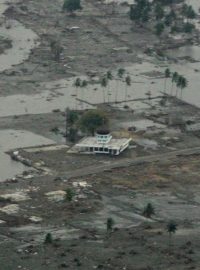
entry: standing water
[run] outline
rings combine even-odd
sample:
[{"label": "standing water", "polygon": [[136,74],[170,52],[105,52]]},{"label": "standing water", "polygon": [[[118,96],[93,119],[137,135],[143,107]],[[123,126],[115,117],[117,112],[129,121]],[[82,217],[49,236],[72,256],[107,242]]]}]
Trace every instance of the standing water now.
[{"label": "standing water", "polygon": [[16,148],[35,146],[40,145],[45,145],[52,144],[55,142],[51,140],[35,134],[31,132],[20,130],[0,130],[0,182],[13,177],[17,174],[19,174],[23,172],[23,171],[27,169],[27,167],[26,167],[20,163],[12,160],[5,152]]}]

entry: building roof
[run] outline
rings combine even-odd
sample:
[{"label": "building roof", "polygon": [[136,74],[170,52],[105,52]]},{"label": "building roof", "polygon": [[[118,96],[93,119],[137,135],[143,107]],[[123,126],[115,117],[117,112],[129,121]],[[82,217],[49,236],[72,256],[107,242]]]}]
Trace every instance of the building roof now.
[{"label": "building roof", "polygon": [[102,147],[112,149],[119,149],[131,141],[131,139],[124,138],[120,139],[116,139],[112,138],[109,142],[105,143],[99,142],[97,141],[96,137],[84,137],[77,145],[76,143],[76,147]]},{"label": "building roof", "polygon": [[96,132],[96,134],[101,135],[106,135],[110,134],[110,131],[107,129],[98,129]]}]

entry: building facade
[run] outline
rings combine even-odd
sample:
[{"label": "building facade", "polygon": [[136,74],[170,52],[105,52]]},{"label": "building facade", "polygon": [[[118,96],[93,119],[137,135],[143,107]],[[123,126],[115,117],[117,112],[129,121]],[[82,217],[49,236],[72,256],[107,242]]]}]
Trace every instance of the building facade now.
[{"label": "building facade", "polygon": [[96,133],[94,137],[86,137],[82,139],[79,143],[75,145],[76,149],[80,152],[94,153],[114,155],[118,155],[128,147],[130,143],[131,139],[124,138],[120,139],[114,139],[108,130],[101,130]]}]

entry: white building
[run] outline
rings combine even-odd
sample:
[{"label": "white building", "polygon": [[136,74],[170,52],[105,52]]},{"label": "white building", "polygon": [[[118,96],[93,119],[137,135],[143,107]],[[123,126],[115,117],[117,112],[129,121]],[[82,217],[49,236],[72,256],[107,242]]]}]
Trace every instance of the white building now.
[{"label": "white building", "polygon": [[86,137],[82,139],[79,143],[75,145],[75,148],[80,152],[99,153],[114,155],[118,155],[128,147],[131,140],[131,139],[124,138],[120,139],[114,139],[108,130],[101,130],[96,133],[94,137]]}]

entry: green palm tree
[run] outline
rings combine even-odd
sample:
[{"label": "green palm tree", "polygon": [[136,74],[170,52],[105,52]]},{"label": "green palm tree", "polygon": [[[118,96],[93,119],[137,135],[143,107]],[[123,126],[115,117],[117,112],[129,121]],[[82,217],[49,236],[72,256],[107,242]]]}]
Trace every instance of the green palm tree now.
[{"label": "green palm tree", "polygon": [[114,220],[110,217],[111,218],[107,218],[106,226],[107,230],[107,232],[111,232],[113,228],[114,224]]},{"label": "green palm tree", "polygon": [[[106,76],[106,77],[108,81],[113,79],[113,75],[112,75],[111,71],[107,71]],[[108,104],[109,102],[109,98],[110,92],[108,88],[107,96]]]},{"label": "green palm tree", "polygon": [[75,83],[74,81],[74,85],[76,90],[75,96],[76,94],[76,109],[77,111],[77,107],[78,95],[78,88],[81,87],[81,79],[80,78],[76,78]]},{"label": "green palm tree", "polygon": [[164,88],[164,95],[166,92],[166,87],[167,79],[170,78],[171,74],[171,72],[169,68],[165,69],[165,75],[164,73],[165,77]]},{"label": "green palm tree", "polygon": [[180,86],[181,90],[181,100],[183,96],[183,89],[187,87],[188,86],[188,82],[186,78],[184,77],[182,77],[182,81]]},{"label": "green palm tree", "polygon": [[81,92],[81,96],[82,104],[81,102],[82,106],[82,111],[84,108],[83,109],[84,103],[84,101],[83,103],[84,97],[84,89],[88,84],[89,83],[85,80],[83,80],[81,84],[81,88],[82,88]]},{"label": "green palm tree", "polygon": [[177,83],[177,87],[181,89],[180,99],[181,97],[182,99],[182,95],[183,89],[187,87],[188,83],[186,79],[186,78],[181,75],[178,77]]},{"label": "green palm tree", "polygon": [[125,105],[127,102],[127,91],[129,86],[131,86],[131,77],[130,76],[126,76],[125,81],[126,85],[125,92]]},{"label": "green palm tree", "polygon": [[107,87],[108,81],[106,77],[104,76],[101,80],[101,85],[103,89],[103,101],[105,104],[105,88]]},{"label": "green palm tree", "polygon": [[118,83],[120,79],[122,79],[125,73],[125,69],[123,68],[119,68],[117,72],[117,78],[118,76],[116,91],[115,102],[117,102],[118,96],[118,89],[119,87]]},{"label": "green palm tree", "polygon": [[169,234],[169,244],[170,246],[171,242],[172,235],[176,233],[177,229],[177,224],[173,221],[169,221],[169,223],[167,225],[166,229]]},{"label": "green palm tree", "polygon": [[152,218],[150,217],[155,214],[155,211],[153,205],[150,203],[148,203],[145,207],[143,211],[143,215],[148,218]]},{"label": "green palm tree", "polygon": [[176,72],[175,71],[172,75],[171,83],[172,81],[171,90],[171,95],[173,95],[173,89],[174,83],[176,83],[179,76],[180,75]]}]

